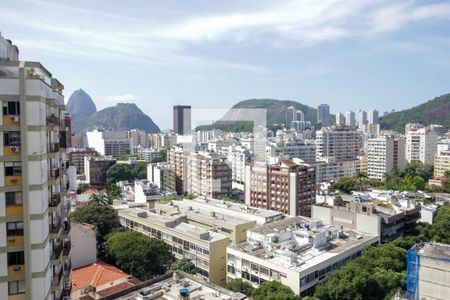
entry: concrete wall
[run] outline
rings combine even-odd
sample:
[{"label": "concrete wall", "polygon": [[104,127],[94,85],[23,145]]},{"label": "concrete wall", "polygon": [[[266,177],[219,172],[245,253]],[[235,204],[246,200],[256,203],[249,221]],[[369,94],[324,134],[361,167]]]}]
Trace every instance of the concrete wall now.
[{"label": "concrete wall", "polygon": [[448,299],[450,294],[450,262],[448,261],[441,260],[429,258],[420,255],[419,283],[418,286],[419,295],[418,299]]},{"label": "concrete wall", "polygon": [[92,227],[72,222],[71,225],[71,238],[70,236],[72,247],[71,251],[72,269],[77,268],[93,263],[97,261],[96,234],[95,229]]}]

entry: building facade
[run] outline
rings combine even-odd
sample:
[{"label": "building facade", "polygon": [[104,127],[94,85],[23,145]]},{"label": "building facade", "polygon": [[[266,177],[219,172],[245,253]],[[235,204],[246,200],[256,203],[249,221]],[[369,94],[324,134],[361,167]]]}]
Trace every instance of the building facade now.
[{"label": "building facade", "polygon": [[173,131],[177,134],[182,135],[186,135],[191,133],[191,106],[187,106],[179,105],[173,107]]},{"label": "building facade", "polygon": [[321,123],[322,127],[326,127],[329,126],[330,110],[330,108],[328,104],[320,104],[317,109],[317,123]]},{"label": "building facade", "polygon": [[367,144],[368,158],[367,174],[369,178],[376,179],[383,179],[387,174],[391,173],[394,169],[401,170],[406,167],[405,148],[405,138],[401,137],[387,136],[379,136],[381,137],[369,139]]},{"label": "building facade", "polygon": [[445,177],[445,173],[446,171],[450,171],[450,151],[442,151],[434,156],[434,177],[437,178],[441,177]]},{"label": "building facade", "polygon": [[84,164],[86,179],[85,177],[85,182],[92,185],[105,186],[107,183],[107,178],[106,174],[109,168],[117,162],[110,156],[99,156],[97,157],[85,157],[85,164]]},{"label": "building facade", "polygon": [[[66,170],[68,165],[65,151],[68,144],[68,136],[65,121],[65,107],[62,93],[64,86],[43,66],[39,62],[17,61],[17,55],[8,55],[7,59],[0,57],[0,100],[3,108],[0,120],[0,134],[2,135],[0,151],[0,299],[10,300],[27,299],[59,299],[69,293],[70,257],[70,224],[67,218],[68,209],[65,195],[67,191],[67,181]],[[1,52],[3,38],[0,35],[0,56]]]},{"label": "building facade", "polygon": [[430,126],[424,127],[420,124],[414,124],[410,123],[405,126],[406,144],[406,158],[408,162],[416,161],[420,161],[425,164],[434,165],[434,156],[437,152],[437,147],[438,141],[437,134],[434,128]]},{"label": "building facade", "polygon": [[83,175],[85,174],[84,163],[84,158],[87,157],[95,157],[99,156],[99,154],[95,149],[89,148],[72,148],[68,150],[68,157],[72,165],[75,166],[77,175]]}]

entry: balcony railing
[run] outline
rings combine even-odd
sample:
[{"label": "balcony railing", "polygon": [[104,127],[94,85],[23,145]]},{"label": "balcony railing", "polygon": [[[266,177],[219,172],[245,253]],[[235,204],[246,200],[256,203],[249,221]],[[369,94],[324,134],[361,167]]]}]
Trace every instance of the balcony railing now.
[{"label": "balcony railing", "polygon": [[55,234],[59,232],[61,228],[62,224],[61,226],[61,221],[59,221],[55,224],[51,224],[49,228],[50,235],[51,234]]},{"label": "balcony railing", "polygon": [[68,261],[64,263],[64,275],[65,277],[69,277],[71,270],[72,266],[71,268],[71,263],[72,262]]},{"label": "balcony railing", "polygon": [[49,147],[49,152],[54,153],[59,151],[60,147],[59,148],[59,143],[51,143]]},{"label": "balcony railing", "polygon": [[71,242],[69,241],[65,241],[63,245],[63,256],[68,256],[71,250]]},{"label": "balcony railing", "polygon": [[51,115],[46,118],[47,124],[48,125],[55,125],[59,124],[58,119],[56,116],[56,115],[53,114]]},{"label": "balcony railing", "polygon": [[56,260],[59,259],[63,250],[63,244],[62,242],[60,243],[55,246],[54,246],[51,258],[52,260]]},{"label": "balcony railing", "polygon": [[63,230],[63,234],[66,234],[67,235],[70,231],[71,228],[70,221],[64,221]]},{"label": "balcony railing", "polygon": [[58,192],[57,194],[53,194],[49,203],[50,208],[51,207],[55,207],[58,206],[58,205],[61,201],[61,196]]},{"label": "balcony railing", "polygon": [[51,170],[50,174],[49,178],[50,176],[50,179],[54,180],[58,178],[60,174],[60,172],[59,168],[55,168]]},{"label": "balcony railing", "polygon": [[52,283],[52,287],[58,287],[61,281],[61,280],[63,273],[63,268],[61,267],[59,271],[60,272],[56,272],[58,273],[53,275]]}]

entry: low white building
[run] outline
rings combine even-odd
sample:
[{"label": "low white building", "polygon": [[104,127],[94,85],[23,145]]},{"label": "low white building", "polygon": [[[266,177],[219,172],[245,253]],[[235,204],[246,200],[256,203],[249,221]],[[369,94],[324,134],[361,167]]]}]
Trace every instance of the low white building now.
[{"label": "low white building", "polygon": [[155,201],[161,198],[161,194],[159,189],[157,185],[154,183],[150,181],[146,180],[135,180],[134,185],[135,203],[146,203],[150,201]]},{"label": "low white building", "polygon": [[227,247],[227,282],[233,279],[241,279],[250,283],[256,287],[266,281],[279,281],[290,288],[297,294],[302,296],[311,295],[316,284],[324,281],[348,261],[360,255],[363,248],[369,245],[378,244],[379,236],[366,234],[353,230],[340,230],[334,226],[324,225],[320,221],[298,216],[288,218],[259,226],[247,232],[247,242]]},{"label": "low white building", "polygon": [[437,214],[437,206],[433,204],[428,204],[430,205],[423,205],[421,208],[421,213],[420,211],[421,217],[419,221],[424,223],[433,224],[435,218]]}]

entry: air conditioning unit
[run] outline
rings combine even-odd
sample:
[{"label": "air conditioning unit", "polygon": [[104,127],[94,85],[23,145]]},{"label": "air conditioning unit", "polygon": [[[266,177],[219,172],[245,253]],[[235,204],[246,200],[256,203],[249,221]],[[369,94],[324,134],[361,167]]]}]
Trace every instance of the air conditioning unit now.
[{"label": "air conditioning unit", "polygon": [[14,183],[18,182],[17,178],[13,178],[10,180],[13,184]]},{"label": "air conditioning unit", "polygon": [[18,265],[14,266],[13,267],[13,271],[17,272],[20,271],[21,267]]},{"label": "air conditioning unit", "polygon": [[20,152],[20,146],[10,146],[10,151],[13,152]]},{"label": "air conditioning unit", "polygon": [[10,116],[10,121],[13,122],[19,122],[19,116]]}]

